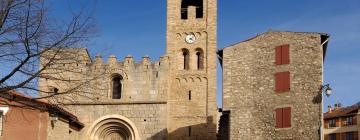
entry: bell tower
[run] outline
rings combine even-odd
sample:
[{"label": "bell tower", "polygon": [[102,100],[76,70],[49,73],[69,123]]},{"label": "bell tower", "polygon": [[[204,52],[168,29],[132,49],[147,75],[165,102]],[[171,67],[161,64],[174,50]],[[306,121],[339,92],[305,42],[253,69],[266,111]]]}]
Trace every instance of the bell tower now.
[{"label": "bell tower", "polygon": [[216,51],[217,5],[217,0],[167,0],[167,33],[166,37],[167,41],[167,54],[170,59],[170,78],[169,76],[170,85],[168,97],[168,125],[169,139],[179,139],[183,140],[192,139],[207,139],[209,140],[216,139],[216,126],[217,122],[216,115],[217,111],[216,98]]}]

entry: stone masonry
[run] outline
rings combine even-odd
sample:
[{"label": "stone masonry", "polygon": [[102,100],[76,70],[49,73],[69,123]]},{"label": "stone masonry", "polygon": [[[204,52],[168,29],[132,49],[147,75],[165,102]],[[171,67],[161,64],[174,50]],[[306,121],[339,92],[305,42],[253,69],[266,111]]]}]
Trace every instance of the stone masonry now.
[{"label": "stone masonry", "polygon": [[55,53],[58,61],[52,62],[49,68],[44,71],[39,81],[39,89],[45,92],[41,96],[47,96],[51,93],[57,93],[61,95],[49,97],[49,101],[59,104],[74,113],[85,126],[79,134],[69,139],[94,140],[102,139],[107,140],[113,139],[136,140],[144,139],[163,140],[169,139],[174,140],[216,140],[217,111],[216,98],[216,24],[217,0],[167,0],[167,39],[166,54],[158,61],[152,62],[148,56],[144,56],[140,62],[136,62],[130,54],[122,60],[118,60],[115,56],[109,56],[107,62],[98,54],[93,61],[85,48],[55,48],[42,55],[41,62],[44,66]]},{"label": "stone masonry", "polygon": [[[99,54],[92,60],[85,48],[54,48],[42,55],[41,62],[43,66],[50,62],[49,68],[42,72],[39,82],[39,88],[45,97],[55,93],[60,95],[48,97],[50,102],[57,103],[76,115],[85,126],[80,131],[63,138],[74,140],[174,140],[213,140],[217,139],[246,140],[284,139],[305,140],[320,139],[321,117],[321,100],[319,100],[319,90],[323,81],[323,63],[328,36],[321,33],[287,32],[270,31],[229,47],[225,48],[217,53],[217,0],[167,0],[167,14],[166,53],[157,61],[151,61],[149,56],[145,56],[137,63],[131,55],[126,56],[123,60],[119,60],[114,56],[109,56],[106,63]],[[216,60],[219,54],[223,68],[223,112],[223,116],[219,117],[216,102],[217,83],[216,70]],[[275,92],[275,73],[289,71],[290,83],[289,91],[279,93]],[[275,65],[275,51],[276,47],[285,44],[289,45],[290,63],[285,65]],[[280,123],[287,128],[276,128],[279,108],[281,113],[285,112],[285,121]],[[59,61],[53,62],[48,59],[55,55]],[[221,126],[218,135],[217,130],[219,118]],[[60,131],[67,131],[67,127],[59,127]],[[291,112],[291,117],[289,121],[289,107]],[[58,139],[61,135],[53,135]]]},{"label": "stone masonry", "polygon": [[[320,139],[321,117],[321,97],[319,101],[319,93],[323,80],[323,62],[326,49],[326,41],[328,37],[326,34],[318,33],[290,32],[270,31],[250,39],[223,49],[218,53],[222,55],[223,75],[223,110],[229,111],[230,131],[229,135],[231,140],[235,140],[239,139],[246,140],[284,139],[305,140],[311,140]],[[275,120],[276,116],[275,109],[284,107],[291,107],[291,127],[285,128],[277,128]],[[279,93],[275,92],[275,73],[286,71],[290,71],[290,91]],[[275,47],[280,46],[288,43],[290,60],[289,64],[283,65],[275,65]]]}]

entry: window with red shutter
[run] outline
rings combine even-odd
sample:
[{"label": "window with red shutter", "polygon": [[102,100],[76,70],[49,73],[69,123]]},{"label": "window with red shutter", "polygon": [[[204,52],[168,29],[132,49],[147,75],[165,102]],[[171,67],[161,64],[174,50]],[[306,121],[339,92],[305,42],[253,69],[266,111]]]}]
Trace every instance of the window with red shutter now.
[{"label": "window with red shutter", "polygon": [[291,127],[291,108],[289,107],[285,108],[283,108],[283,128]]},{"label": "window with red shutter", "polygon": [[283,127],[283,123],[282,122],[283,119],[282,110],[283,112],[282,108],[277,109],[275,110],[276,114],[276,120],[275,118],[276,122],[276,128],[282,128]]},{"label": "window with red shutter", "polygon": [[275,74],[275,91],[278,92],[283,92],[290,91],[290,72],[280,72]]},{"label": "window with red shutter", "polygon": [[287,108],[279,108],[275,110],[275,116],[276,126],[274,127],[279,128],[286,128],[291,127],[291,108],[289,107],[285,107]]},{"label": "window with red shutter", "polygon": [[275,49],[275,64],[277,65],[288,64],[290,63],[289,54],[289,44],[287,44],[285,45],[277,46]]},{"label": "window with red shutter", "polygon": [[281,61],[282,57],[281,52],[282,52],[282,48],[283,47],[280,46],[276,47],[275,52],[275,64],[277,65],[281,65],[282,63],[282,59]]},{"label": "window with red shutter", "polygon": [[280,48],[282,49],[281,53],[282,55],[281,56],[282,64],[289,64],[290,60],[289,62],[289,45],[287,44],[288,45],[284,45]]}]

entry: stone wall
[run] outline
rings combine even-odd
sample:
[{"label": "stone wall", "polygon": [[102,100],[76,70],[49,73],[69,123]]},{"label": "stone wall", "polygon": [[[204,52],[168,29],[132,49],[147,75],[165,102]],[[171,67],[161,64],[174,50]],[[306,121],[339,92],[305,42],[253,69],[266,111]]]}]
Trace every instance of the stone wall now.
[{"label": "stone wall", "polygon": [[[115,56],[110,56],[107,63],[102,60],[101,56],[97,55],[92,62],[85,49],[67,48],[63,48],[61,54],[57,54],[60,60],[53,64],[43,72],[43,76],[39,81],[40,90],[47,92],[53,92],[53,88],[57,88],[59,93],[66,93],[61,96],[53,97],[54,102],[60,103],[79,102],[118,102],[141,101],[166,101],[167,97],[168,73],[169,62],[167,56],[161,57],[159,61],[152,62],[148,56],[143,57],[142,61],[136,63],[133,57],[129,55],[122,61],[118,61]],[[123,78],[121,81],[122,86],[121,99],[112,100],[112,79],[115,75],[119,75]],[[43,55],[53,56],[52,51]],[[49,94],[42,92],[41,95],[45,96]],[[72,59],[69,60],[69,56],[73,55]],[[43,64],[47,60],[42,60]]]},{"label": "stone wall", "polygon": [[[188,20],[180,20],[181,2],[196,2],[184,0],[168,0],[167,35],[167,54],[155,62],[151,62],[147,55],[137,64],[132,56],[128,56],[122,61],[118,61],[115,56],[109,56],[108,62],[104,62],[101,56],[97,55],[93,61],[85,49],[64,48],[58,56],[61,60],[53,64],[43,72],[44,76],[39,79],[39,86],[41,90],[46,92],[41,95],[46,96],[58,88],[60,95],[49,98],[53,102],[59,103],[73,113],[86,125],[80,133],[82,139],[90,139],[86,137],[100,119],[106,116],[118,115],[132,122],[138,131],[141,139],[169,139],[173,140],[216,139],[217,114],[216,95],[217,91],[216,64],[216,52],[217,0],[202,0],[199,6],[203,6],[202,18],[195,18],[196,7],[190,4],[188,14]],[[122,90],[121,99],[112,99],[112,79],[115,75],[121,75]],[[189,54],[189,61],[188,68],[184,69],[183,49],[187,49]],[[47,61],[56,50],[43,54],[41,61],[44,66]],[[185,37],[191,34],[197,37],[193,44],[185,42]],[[128,133],[121,136],[126,137],[132,134]],[[201,61],[196,60],[201,57]],[[201,68],[197,65],[201,63]],[[126,130],[124,126],[120,128]]]},{"label": "stone wall", "polygon": [[[167,0],[167,32],[166,36],[167,44],[167,54],[171,62],[170,69],[169,80],[170,84],[168,100],[168,111],[169,139],[175,140],[212,139],[216,139],[217,110],[216,99],[216,38],[217,0],[204,0],[198,5],[194,5],[196,1],[178,0]],[[196,18],[196,7],[203,7],[202,18]],[[193,35],[196,39],[193,43],[186,42],[187,35]],[[187,68],[184,68],[184,51],[188,56]],[[188,14],[186,19],[181,19],[181,11],[187,11]],[[182,4],[186,5],[187,2],[195,2],[187,7],[182,7]],[[197,53],[201,52],[202,59],[198,61]],[[197,66],[200,61],[201,69]],[[191,92],[191,98],[188,97]]]},{"label": "stone wall", "polygon": [[[72,110],[75,114],[86,126],[80,131],[80,138],[85,140],[86,139],[91,139],[89,133],[95,128],[92,128],[97,122],[103,119],[110,119],[105,116],[119,115],[129,119],[129,120],[135,124],[135,129],[139,132],[141,140],[167,140],[167,123],[166,114],[167,108],[165,102],[160,102],[156,103],[147,103],[115,104],[111,105],[95,104],[70,105],[65,105]],[[126,127],[122,129],[127,129]],[[140,138],[136,138],[136,140]]]},{"label": "stone wall", "polygon": [[[282,32],[270,31],[253,38],[223,49],[223,110],[230,110],[230,139],[302,139],[300,140],[320,139],[319,131],[321,119],[321,104],[318,100],[319,89],[323,83],[323,55],[324,51],[322,46],[323,38],[322,34],[316,33]],[[275,128],[275,109],[282,107],[291,107],[291,128]],[[281,93],[275,93],[275,73],[285,71],[290,71],[290,91]],[[290,64],[282,65],[275,65],[275,47],[285,44],[290,44]]]},{"label": "stone wall", "polygon": [[[71,139],[89,139],[88,132],[90,128],[96,120],[102,117],[110,115],[119,115],[127,118],[135,124],[136,129],[139,133],[140,137],[135,139],[167,139],[167,104],[168,82],[169,61],[167,56],[161,57],[159,61],[152,62],[148,56],[144,56],[141,62],[135,62],[134,58],[129,55],[122,61],[118,61],[115,56],[110,56],[107,63],[102,60],[101,56],[97,55],[92,62],[90,57],[87,53],[86,49],[65,48],[60,51],[64,52],[56,56],[61,60],[53,64],[43,72],[46,76],[39,79],[39,87],[44,91],[51,92],[55,88],[59,89],[60,95],[47,98],[52,102],[64,107],[78,117],[81,122],[85,124],[85,128],[80,131],[79,134],[75,133],[71,134]],[[112,99],[112,78],[114,74],[122,76],[122,86],[121,99]],[[53,131],[56,132],[62,130],[62,127],[56,126]],[[49,138],[55,138],[61,137],[59,132],[59,136],[55,135]],[[46,63],[46,59],[42,59],[43,64]],[[71,54],[73,59],[68,60]],[[41,96],[47,96],[46,92]],[[59,121],[56,125],[62,125]],[[53,55],[51,51],[48,55]],[[68,139],[69,136],[63,138]],[[69,130],[67,128],[67,135]]]},{"label": "stone wall", "polygon": [[70,140],[70,136],[69,131],[70,131],[69,124],[68,120],[66,120],[59,118],[59,120],[55,121],[51,121],[51,119],[49,119],[48,127],[47,132],[47,139],[50,140]]}]

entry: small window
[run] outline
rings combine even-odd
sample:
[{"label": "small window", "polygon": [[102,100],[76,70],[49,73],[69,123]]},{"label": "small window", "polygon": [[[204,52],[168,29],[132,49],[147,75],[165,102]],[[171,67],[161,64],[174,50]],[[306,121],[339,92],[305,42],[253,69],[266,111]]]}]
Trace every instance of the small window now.
[{"label": "small window", "polygon": [[199,70],[204,69],[204,54],[202,49],[198,48],[196,50],[197,66],[198,71]]},{"label": "small window", "polygon": [[285,92],[290,91],[290,72],[280,72],[275,74],[275,91],[278,92]]},{"label": "small window", "polygon": [[336,119],[334,118],[335,119],[330,119],[329,122],[329,127],[336,127]]},{"label": "small window", "polygon": [[188,129],[188,137],[191,137],[192,133],[191,135],[191,126],[189,126]]},{"label": "small window", "polygon": [[345,121],[345,125],[353,125],[353,117],[351,115],[350,117],[346,117]]},{"label": "small window", "polygon": [[196,10],[195,13],[196,11],[196,18],[203,18],[203,0],[182,0],[181,5],[181,19],[185,19],[184,20],[188,19],[188,7],[191,6],[195,6]]},{"label": "small window", "polygon": [[188,95],[188,99],[191,100],[191,90],[189,90]]},{"label": "small window", "polygon": [[285,45],[283,45],[276,47],[275,52],[275,64],[278,65],[288,64],[290,63],[289,56],[289,45],[287,44]]},{"label": "small window", "polygon": [[287,108],[279,108],[275,110],[276,115],[275,113],[276,119],[275,117],[276,123],[276,128],[286,128],[291,127],[291,108],[289,107],[285,107]]},{"label": "small window", "polygon": [[116,76],[113,76],[112,81],[112,99],[121,99],[122,89],[122,80],[123,80],[122,76],[118,75],[114,75]]},{"label": "small window", "polygon": [[186,49],[182,49],[183,61],[183,68],[184,70],[188,70],[189,68],[189,60],[190,62],[189,58],[190,59],[189,55],[189,51]]}]

